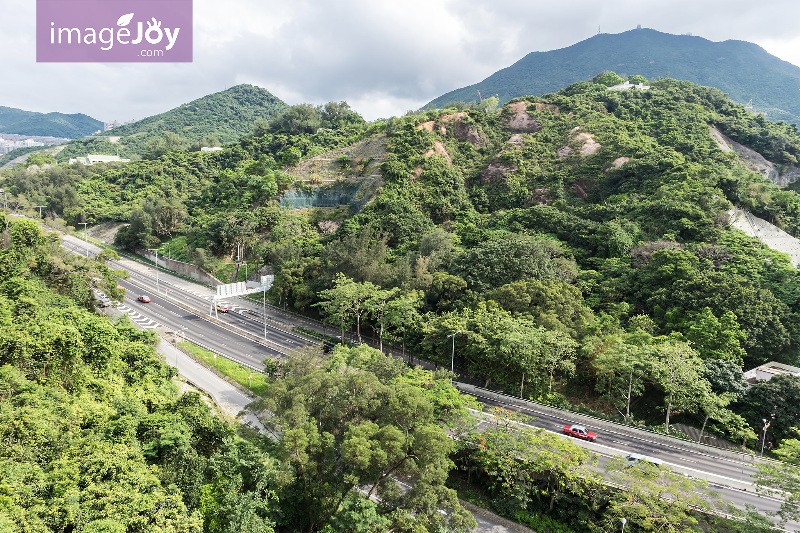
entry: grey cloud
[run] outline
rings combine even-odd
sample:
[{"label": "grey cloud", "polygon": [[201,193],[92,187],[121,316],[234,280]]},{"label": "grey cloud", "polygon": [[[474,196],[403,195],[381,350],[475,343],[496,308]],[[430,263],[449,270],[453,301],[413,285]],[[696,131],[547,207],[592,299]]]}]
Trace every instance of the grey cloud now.
[{"label": "grey cloud", "polygon": [[[474,83],[532,52],[562,48],[593,36],[599,28],[609,34],[633,29],[637,24],[670,33],[691,33],[716,41],[734,39],[775,44],[794,40],[800,4],[787,0],[765,2],[674,0],[611,0],[604,2],[577,0],[561,3],[521,0],[490,2],[471,0],[415,0],[380,2],[361,0],[279,2],[275,0],[232,0],[222,3],[210,0],[195,0],[195,61],[190,64],[36,64],[33,46],[34,1],[4,0],[4,12],[0,20],[0,49],[15,51],[4,59],[4,71],[12,74],[0,77],[0,104],[38,111],[84,112],[102,120],[138,118],[164,111],[190,100],[247,81],[265,87],[289,103],[347,100],[368,118],[402,113],[452,89]],[[784,59],[800,64],[800,52]]]}]

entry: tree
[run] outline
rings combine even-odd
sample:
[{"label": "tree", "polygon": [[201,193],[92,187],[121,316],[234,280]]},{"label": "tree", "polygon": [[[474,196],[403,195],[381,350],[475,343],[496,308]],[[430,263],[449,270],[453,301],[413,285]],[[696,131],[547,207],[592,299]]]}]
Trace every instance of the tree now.
[{"label": "tree", "polygon": [[749,386],[744,378],[742,368],[738,365],[729,360],[714,359],[704,361],[706,369],[704,375],[711,385],[714,392],[718,394],[725,393],[729,393],[733,395],[735,400],[741,398],[747,391]]},{"label": "tree", "polygon": [[[776,490],[784,493],[778,515],[784,523],[789,520],[800,520],[800,442],[795,438],[785,438],[775,452],[785,463],[767,463],[758,465],[758,471],[754,477],[754,482],[759,493],[774,496]],[[792,432],[794,437],[800,436],[800,431],[793,427]]]},{"label": "tree", "polygon": [[321,125],[321,119],[320,114],[317,108],[310,104],[299,104],[290,107],[283,112],[274,114],[270,120],[270,126],[273,130],[282,131],[294,135],[305,133],[314,133]]},{"label": "tree", "polygon": [[527,280],[510,283],[497,288],[487,293],[485,298],[493,300],[512,313],[523,313],[532,316],[537,324],[548,329],[566,332],[576,339],[584,337],[594,320],[593,312],[584,304],[582,292],[579,288],[558,280],[546,279],[544,280]]},{"label": "tree", "polygon": [[323,250],[322,257],[327,270],[333,278],[337,273],[342,273],[358,282],[365,282],[380,283],[385,276],[385,262],[387,250],[386,239],[376,233],[371,226],[362,226],[340,240],[333,241]]},{"label": "tree", "polygon": [[570,375],[575,372],[575,366],[574,362],[578,345],[573,339],[564,333],[551,331],[544,331],[542,351],[535,365],[541,370],[548,375],[548,394],[552,393],[552,387],[554,375],[558,373]]},{"label": "tree", "polygon": [[700,433],[698,437],[698,442],[701,442],[709,419],[713,419],[726,424],[736,415],[726,407],[735,400],[735,396],[730,393],[724,393],[720,395],[713,393],[710,388],[700,387],[697,392],[696,402],[704,418]]},{"label": "tree", "polygon": [[447,370],[438,369],[434,371],[426,370],[418,366],[406,372],[402,375],[394,379],[394,383],[408,383],[420,389],[433,407],[433,415],[438,424],[452,431],[473,423],[474,419],[470,410],[480,410],[480,404],[475,397],[462,393],[453,385],[452,374]]},{"label": "tree", "polygon": [[741,399],[737,409],[753,428],[763,428],[763,418],[771,421],[767,436],[773,438],[776,443],[780,443],[782,439],[793,435],[792,428],[800,426],[800,377],[789,375],[778,375],[769,380],[764,380],[756,382]]},{"label": "tree", "polygon": [[488,477],[491,490],[510,513],[527,509],[529,503],[543,493],[547,497],[545,505],[552,512],[557,501],[569,495],[579,497],[586,494],[596,481],[592,469],[597,460],[592,452],[576,445],[571,441],[524,424],[525,416],[496,407],[490,414],[491,426],[486,430],[472,435],[468,460]]},{"label": "tree", "polygon": [[317,108],[321,116],[323,126],[335,129],[343,127],[363,124],[365,121],[359,114],[353,111],[347,102],[342,101],[340,102],[329,102],[324,105]]},{"label": "tree", "polygon": [[643,531],[679,532],[694,531],[702,531],[698,525],[696,510],[722,509],[728,511],[724,503],[708,487],[705,481],[692,479],[671,471],[667,467],[640,460],[630,466],[622,456],[610,460],[606,467],[606,478],[620,489],[613,493],[607,509],[603,516],[606,530],[610,531],[618,527],[622,516]]},{"label": "tree", "polygon": [[405,352],[406,336],[406,332],[414,330],[419,318],[418,308],[421,304],[420,294],[416,291],[411,291],[387,302],[386,313],[386,323],[390,330],[390,334],[394,340],[401,340],[403,352]]},{"label": "tree", "polygon": [[591,364],[597,376],[597,390],[605,393],[610,404],[628,421],[632,419],[631,406],[634,398],[642,394],[644,390],[645,378],[649,372],[653,350],[647,346],[631,344],[621,337],[616,335],[611,335],[604,337],[596,338],[593,342],[587,343],[585,350],[590,350]]},{"label": "tree", "polygon": [[470,250],[457,259],[453,274],[457,274],[467,281],[468,285],[478,291],[486,290],[523,279],[565,279],[566,275],[558,262],[553,259],[559,252],[551,247],[544,239],[522,235],[509,235],[504,238],[487,241]]},{"label": "tree", "polygon": [[117,231],[114,240],[115,244],[132,251],[137,249],[157,246],[160,242],[158,238],[154,235],[154,224],[152,216],[141,208],[136,208],[132,211],[129,225],[121,228]]},{"label": "tree", "polygon": [[293,146],[284,151],[281,157],[281,165],[285,167],[293,166],[300,162],[302,158],[302,152],[298,148]]},{"label": "tree", "polygon": [[378,325],[379,350],[383,351],[382,341],[385,328],[389,321],[392,310],[388,303],[399,293],[400,289],[396,287],[388,290],[380,289],[376,289],[373,295],[368,298],[364,304],[368,314]]},{"label": "tree", "polygon": [[341,324],[342,334],[342,344],[344,340],[344,334],[345,324],[351,324],[355,321],[359,344],[362,341],[360,327],[362,317],[369,309],[369,300],[377,295],[379,288],[370,282],[357,283],[339,272],[334,280],[334,287],[321,292],[320,297],[322,301],[314,305],[321,307],[325,313]]},{"label": "tree", "polygon": [[686,342],[668,342],[654,346],[656,358],[652,362],[653,377],[665,392],[666,413],[665,426],[665,431],[669,431],[670,414],[673,408],[695,408],[698,392],[705,393],[707,388],[710,393],[710,384],[702,376],[703,363],[696,353]]},{"label": "tree", "polygon": [[146,150],[146,156],[150,159],[157,159],[164,155],[168,152],[174,150],[182,150],[188,147],[188,140],[173,132],[166,131],[161,138],[153,138],[147,143]]},{"label": "tree", "polygon": [[[405,518],[430,531],[442,527],[465,532],[476,525],[474,520],[460,505],[454,492],[444,486],[450,467],[449,455],[453,442],[435,420],[433,407],[419,388],[408,383],[383,384],[370,372],[328,372],[316,369],[307,369],[271,384],[267,394],[251,406],[257,412],[268,411],[273,414],[264,422],[280,426],[279,456],[294,472],[294,481],[284,492],[287,513],[291,512],[303,531],[317,531],[335,522],[333,518],[349,512],[344,502],[361,486],[376,500],[382,514],[396,520],[402,518],[388,512],[396,510]],[[394,478],[413,479],[412,487],[403,493]],[[447,511],[447,517],[440,514],[439,509]]]},{"label": "tree", "polygon": [[332,516],[330,520],[321,531],[321,533],[349,533],[353,532],[380,533],[388,531],[393,522],[386,516],[378,513],[378,507],[375,503],[359,494],[350,493],[342,503],[338,512]]},{"label": "tree", "polygon": [[243,441],[235,442],[231,439],[226,439],[222,446],[209,460],[210,481],[202,486],[199,506],[203,515],[204,531],[211,533],[270,533],[274,531],[274,516],[279,514],[277,506],[280,479],[285,476],[276,460],[260,451],[252,444]]},{"label": "tree", "polygon": [[487,114],[492,113],[496,111],[499,104],[499,100],[496,95],[483,100],[475,106],[475,108]]},{"label": "tree", "polygon": [[716,318],[709,307],[705,307],[694,319],[690,321],[685,335],[702,359],[728,360],[741,366],[746,353],[740,344],[746,339],[746,335],[739,327],[736,317],[732,311],[726,311],[720,319]]},{"label": "tree", "polygon": [[595,83],[604,85],[608,87],[615,85],[621,84],[625,81],[618,75],[612,71],[604,71],[593,78],[592,82]]}]

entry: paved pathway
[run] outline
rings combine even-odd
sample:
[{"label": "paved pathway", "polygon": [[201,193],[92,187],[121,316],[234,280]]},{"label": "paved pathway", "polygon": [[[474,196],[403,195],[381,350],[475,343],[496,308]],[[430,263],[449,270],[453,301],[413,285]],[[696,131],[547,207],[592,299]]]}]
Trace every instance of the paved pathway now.
[{"label": "paved pathway", "polygon": [[227,415],[233,418],[237,418],[248,425],[253,425],[263,430],[263,427],[253,414],[240,415],[248,403],[256,399],[244,393],[227,381],[223,379],[188,355],[162,339],[158,346],[158,351],[163,354],[167,363],[177,368],[179,373],[186,381],[209,394],[222,411]]}]

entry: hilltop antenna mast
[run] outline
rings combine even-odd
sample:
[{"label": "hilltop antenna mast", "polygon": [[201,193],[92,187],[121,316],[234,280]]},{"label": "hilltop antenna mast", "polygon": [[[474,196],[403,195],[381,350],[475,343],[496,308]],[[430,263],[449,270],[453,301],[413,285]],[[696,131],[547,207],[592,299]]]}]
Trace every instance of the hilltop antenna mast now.
[{"label": "hilltop antenna mast", "polygon": [[752,102],[752,99],[750,99],[747,105],[744,106],[745,109],[750,111],[754,114],[759,115],[766,116],[766,112],[761,112],[757,111]]}]

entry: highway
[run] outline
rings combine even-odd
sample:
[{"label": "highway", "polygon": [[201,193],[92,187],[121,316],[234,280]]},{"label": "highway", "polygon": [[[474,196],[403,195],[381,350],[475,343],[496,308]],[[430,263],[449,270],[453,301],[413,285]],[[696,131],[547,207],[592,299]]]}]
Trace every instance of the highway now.
[{"label": "highway", "polygon": [[[219,313],[217,320],[210,315],[212,289],[160,272],[157,292],[155,267],[124,259],[111,265],[114,269],[123,269],[129,272],[130,279],[119,282],[129,293],[117,309],[129,314],[133,321],[144,328],[164,327],[182,332],[188,340],[252,368],[261,369],[266,357],[284,357],[310,341],[277,327],[289,328],[293,319],[269,310],[266,331],[263,318],[252,314],[259,306],[232,299],[226,301],[231,308],[230,313]],[[580,423],[599,435],[596,444],[575,440],[579,444],[590,448],[602,457],[625,455],[636,453],[657,457],[679,472],[707,481],[724,498],[742,509],[747,503],[762,511],[776,511],[781,505],[777,499],[756,494],[751,482],[758,458],[748,454],[740,454],[656,435],[600,420],[585,422],[579,415],[502,396],[490,391],[475,394],[483,404],[511,407],[531,416],[533,425],[561,434],[565,424]],[[64,247],[82,255],[88,246],[74,237],[64,236]],[[137,302],[136,295],[146,293],[151,299],[150,303]],[[789,531],[800,531],[800,523],[790,523],[785,526]],[[99,249],[88,244],[89,254],[98,253]]]},{"label": "highway", "polygon": [[[266,328],[262,318],[253,315],[237,305],[232,305],[229,313],[211,313],[211,297],[215,292],[210,288],[195,284],[160,271],[158,285],[156,289],[155,267],[141,264],[131,260],[111,261],[110,268],[128,271],[129,279],[119,281],[119,285],[126,289],[125,299],[117,307],[119,311],[127,313],[133,322],[144,329],[154,329],[159,326],[181,333],[188,339],[201,346],[252,368],[263,369],[266,357],[285,359],[292,350],[301,347],[309,341],[302,337],[275,327],[268,318]],[[86,253],[87,244],[65,235],[63,241],[66,249],[82,255]],[[139,294],[145,294],[150,297],[150,303],[142,303],[136,299]],[[99,249],[89,244],[89,256],[99,253]]]}]

